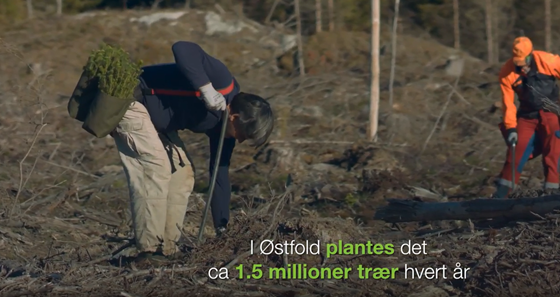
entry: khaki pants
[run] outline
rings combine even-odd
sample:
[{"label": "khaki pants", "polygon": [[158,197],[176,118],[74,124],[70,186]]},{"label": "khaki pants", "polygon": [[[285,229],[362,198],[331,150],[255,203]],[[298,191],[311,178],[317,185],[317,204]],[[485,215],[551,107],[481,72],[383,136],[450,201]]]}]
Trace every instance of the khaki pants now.
[{"label": "khaki pants", "polygon": [[194,186],[194,169],[187,153],[186,149],[177,132],[158,134],[153,125],[146,109],[140,102],[133,102],[117,127],[112,133],[122,162],[128,183],[132,217],[137,249],[142,252],[157,252],[163,243],[162,252],[167,256],[177,251],[176,241],[180,238],[181,232],[189,198]]}]

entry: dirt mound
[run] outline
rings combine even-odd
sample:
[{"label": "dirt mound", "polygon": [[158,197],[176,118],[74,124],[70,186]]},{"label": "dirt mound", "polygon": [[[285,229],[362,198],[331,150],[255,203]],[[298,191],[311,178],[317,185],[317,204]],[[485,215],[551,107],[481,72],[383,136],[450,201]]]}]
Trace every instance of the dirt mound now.
[{"label": "dirt mound", "polygon": [[342,154],[326,162],[327,163],[339,166],[349,171],[354,170],[360,170],[366,168],[380,170],[395,170],[406,171],[406,168],[401,165],[398,159],[393,152],[388,151],[387,149],[358,144],[354,144],[353,146],[345,150]]},{"label": "dirt mound", "polygon": [[394,198],[395,193],[394,192],[401,189],[409,183],[408,178],[403,172],[399,171],[389,171],[385,170],[381,171],[375,170],[362,170],[362,192],[374,194],[373,197],[374,201],[379,196],[375,193],[383,192],[383,189],[386,193],[382,196],[390,195]]}]

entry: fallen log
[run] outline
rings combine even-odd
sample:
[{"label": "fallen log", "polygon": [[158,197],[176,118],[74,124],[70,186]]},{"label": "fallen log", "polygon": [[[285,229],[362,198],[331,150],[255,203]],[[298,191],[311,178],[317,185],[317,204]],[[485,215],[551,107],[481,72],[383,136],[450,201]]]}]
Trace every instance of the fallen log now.
[{"label": "fallen log", "polygon": [[391,223],[419,221],[452,220],[467,220],[500,219],[513,220],[536,219],[541,216],[560,208],[560,195],[551,195],[534,198],[506,199],[480,199],[452,202],[440,202],[434,203],[411,200],[406,200],[392,199],[388,200],[389,205],[379,208],[374,215],[374,220],[380,220]]}]

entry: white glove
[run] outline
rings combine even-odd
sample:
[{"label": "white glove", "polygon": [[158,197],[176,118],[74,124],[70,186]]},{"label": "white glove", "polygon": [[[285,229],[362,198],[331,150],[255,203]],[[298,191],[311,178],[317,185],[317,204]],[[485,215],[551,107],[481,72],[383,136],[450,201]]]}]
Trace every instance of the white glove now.
[{"label": "white glove", "polygon": [[226,101],[224,96],[220,93],[215,90],[211,83],[200,87],[201,97],[204,101],[207,108],[211,110],[218,110],[222,111],[226,109]]}]

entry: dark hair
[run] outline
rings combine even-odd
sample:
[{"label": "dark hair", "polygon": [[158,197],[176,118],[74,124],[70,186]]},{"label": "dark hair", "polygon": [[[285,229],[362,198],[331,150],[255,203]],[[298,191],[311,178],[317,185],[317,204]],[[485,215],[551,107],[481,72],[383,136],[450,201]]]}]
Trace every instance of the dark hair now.
[{"label": "dark hair", "polygon": [[230,110],[232,114],[239,114],[238,121],[241,130],[240,132],[249,140],[253,146],[258,147],[266,143],[274,128],[274,116],[270,104],[264,99],[256,95],[241,92],[232,99],[230,106]]}]

